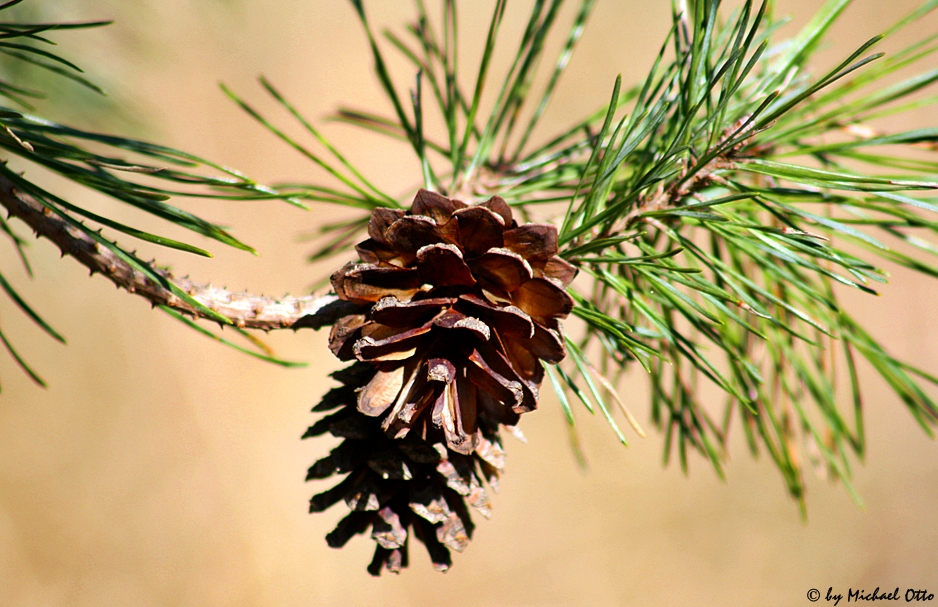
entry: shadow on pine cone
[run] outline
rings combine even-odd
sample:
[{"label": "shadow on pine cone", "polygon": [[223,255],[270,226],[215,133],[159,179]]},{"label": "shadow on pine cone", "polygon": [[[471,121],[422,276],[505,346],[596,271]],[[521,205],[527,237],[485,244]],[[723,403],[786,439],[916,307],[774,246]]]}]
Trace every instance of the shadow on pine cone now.
[{"label": "shadow on pine cone", "polygon": [[359,305],[359,312],[342,317],[333,327],[328,345],[340,359],[359,361],[333,375],[342,385],[330,391],[313,411],[338,410],[313,425],[303,438],[328,432],[345,441],[310,468],[307,480],[348,473],[343,482],[311,499],[311,511],[319,512],[343,499],[352,510],[326,538],[330,546],[341,547],[354,535],[370,530],[378,546],[368,572],[378,576],[383,566],[394,573],[407,566],[407,545],[411,536],[425,544],[436,568],[445,571],[451,564],[449,549],[463,551],[473,531],[469,505],[488,517],[490,508],[483,480],[495,489],[504,463],[499,427],[515,427],[521,414],[535,409],[544,372],[541,362],[558,363],[566,354],[559,320],[568,316],[574,303],[565,290],[577,270],[557,255],[557,230],[549,224],[517,224],[506,202],[498,196],[474,206],[421,189],[410,210],[375,209],[368,227],[369,239],[356,246],[362,263],[349,263],[331,277],[333,287],[339,298]]}]

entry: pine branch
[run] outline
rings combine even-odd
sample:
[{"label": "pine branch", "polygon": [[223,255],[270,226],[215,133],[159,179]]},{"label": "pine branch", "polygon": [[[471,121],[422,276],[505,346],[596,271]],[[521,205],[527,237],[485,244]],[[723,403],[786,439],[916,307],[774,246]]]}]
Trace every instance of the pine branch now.
[{"label": "pine branch", "polygon": [[0,205],[6,208],[10,216],[15,216],[27,223],[37,235],[48,238],[66,255],[71,256],[94,273],[101,273],[117,286],[146,299],[156,306],[165,306],[196,318],[209,318],[202,311],[173,294],[168,285],[172,283],[206,308],[222,316],[237,328],[265,330],[311,328],[317,329],[333,322],[347,312],[348,303],[340,301],[335,295],[275,298],[243,292],[237,293],[215,286],[198,284],[186,278],[178,278],[168,271],[149,263],[153,272],[166,280],[166,285],[151,280],[113,252],[72,226],[28,195],[19,191],[10,180],[0,175]]},{"label": "pine branch", "polygon": [[[626,89],[617,80],[609,104],[528,152],[510,136],[522,106],[543,108],[552,92],[553,79],[538,101],[530,86],[559,2],[535,2],[525,30],[487,118],[476,113],[505,5],[496,4],[469,111],[458,104],[469,96],[441,89],[440,82],[460,81],[422,13],[420,27],[411,29],[422,57],[393,34],[387,36],[435,92],[436,108],[427,100],[419,115],[441,117],[446,133],[419,130],[430,156],[428,174],[443,175],[453,186],[438,193],[469,201],[498,195],[525,221],[558,223],[559,255],[582,272],[577,284],[568,288],[586,332],[568,338],[569,359],[549,372],[570,423],[569,402],[578,397],[589,412],[602,411],[621,440],[607,397],[587,372],[592,366],[612,381],[636,362],[648,372],[652,385],[651,419],[665,435],[666,462],[673,452],[686,470],[690,451],[698,451],[721,473],[731,429],[738,419],[754,454],[765,449],[778,466],[793,497],[804,500],[804,461],[850,486],[850,454],[863,457],[865,450],[862,401],[856,364],[863,358],[892,388],[929,435],[938,425],[938,402],[929,392],[938,378],[892,356],[841,306],[835,286],[847,286],[870,294],[888,277],[880,262],[896,263],[937,278],[934,238],[938,236],[935,128],[883,133],[875,130],[875,119],[931,105],[938,99],[909,97],[938,81],[938,71],[930,70],[889,85],[885,79],[938,52],[933,37],[913,41],[889,57],[870,52],[883,36],[866,41],[828,73],[813,74],[810,60],[847,2],[829,0],[793,41],[779,41],[771,1],[748,0],[724,20],[718,0],[683,1],[645,81]],[[375,208],[368,196],[315,185],[290,184],[281,194],[362,209]],[[411,139],[412,125],[369,112],[345,113],[339,120],[398,139]],[[360,217],[319,250],[319,257],[350,249],[365,223]],[[713,384],[726,395],[722,417],[704,409],[702,384]],[[885,31],[887,37],[938,7],[932,0]],[[591,3],[585,0],[567,39],[574,42]],[[852,380],[846,388],[831,379],[840,364],[846,364]],[[381,81],[391,81],[380,60]],[[369,38],[377,58],[381,49]]]}]

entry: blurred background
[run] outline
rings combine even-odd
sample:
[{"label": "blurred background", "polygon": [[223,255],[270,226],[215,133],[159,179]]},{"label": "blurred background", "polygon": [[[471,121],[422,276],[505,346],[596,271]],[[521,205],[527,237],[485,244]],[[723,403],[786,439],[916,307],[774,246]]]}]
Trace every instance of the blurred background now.
[{"label": "blurred background", "polygon": [[[307,467],[335,444],[328,438],[314,442],[298,440],[315,417],[308,411],[331,384],[325,373],[337,367],[322,332],[271,334],[269,342],[284,358],[311,361],[310,368],[284,371],[213,343],[87,271],[43,240],[30,246],[36,279],[24,277],[8,244],[0,265],[23,295],[70,341],[66,348],[45,336],[5,299],[0,304],[4,330],[50,385],[39,390],[4,355],[0,363],[0,604],[15,606],[283,605],[494,606],[557,605],[805,605],[808,589],[891,588],[938,588],[938,449],[877,376],[865,373],[868,461],[855,467],[855,484],[866,506],[858,509],[841,486],[809,477],[808,520],[804,523],[770,460],[750,458],[739,433],[733,439],[725,484],[700,457],[692,457],[689,476],[661,465],[663,440],[657,433],[619,445],[604,420],[577,412],[590,470],[580,470],[569,448],[563,415],[548,389],[539,411],[522,421],[528,444],[507,439],[508,468],[490,521],[479,520],[474,541],[445,576],[432,571],[423,549],[414,546],[410,570],[374,580],[365,571],[374,543],[363,536],[337,552],[322,539],[345,512],[344,505],[314,517],[307,514],[308,498],[328,485],[303,483]],[[348,3],[334,0],[30,0],[21,8],[46,18],[114,18],[106,30],[56,33],[60,53],[77,61],[111,92],[107,106],[83,98],[73,106],[40,106],[48,117],[152,139],[240,169],[262,182],[323,180],[315,168],[249,119],[218,90],[221,81],[282,124],[290,124],[254,80],[263,73],[310,118],[320,121],[340,104],[391,113],[378,88],[364,37]],[[274,295],[302,292],[345,259],[309,266],[301,236],[340,214],[323,206],[310,213],[276,202],[184,202],[184,207],[227,226],[262,253],[258,257],[206,243],[217,258],[208,260],[153,248],[151,255],[198,280]],[[617,73],[629,84],[643,78],[669,25],[669,4],[661,0],[602,0],[538,133],[544,138],[606,102]],[[878,298],[844,292],[849,307],[899,357],[938,373],[938,284],[893,269],[893,281]],[[334,123],[323,130],[375,182],[394,195],[414,191],[420,170],[406,148]],[[912,0],[856,0],[834,32],[820,63],[842,57],[919,3]],[[476,68],[492,2],[477,2],[461,6],[463,62]],[[121,220],[174,237],[187,237],[117,204],[62,185],[57,191]],[[399,28],[414,15],[410,2],[368,2],[373,25]],[[647,383],[638,370],[620,390],[644,426],[649,427]],[[498,68],[506,67],[508,45],[519,38],[529,2],[508,7]],[[820,0],[781,0],[778,10],[794,15],[790,35],[821,5]],[[909,30],[906,39],[938,33],[938,17],[931,15]],[[392,63],[399,89],[410,87],[413,75],[407,65]],[[920,126],[935,126],[935,117],[923,113],[912,118]],[[572,2],[560,23],[572,21]]]}]

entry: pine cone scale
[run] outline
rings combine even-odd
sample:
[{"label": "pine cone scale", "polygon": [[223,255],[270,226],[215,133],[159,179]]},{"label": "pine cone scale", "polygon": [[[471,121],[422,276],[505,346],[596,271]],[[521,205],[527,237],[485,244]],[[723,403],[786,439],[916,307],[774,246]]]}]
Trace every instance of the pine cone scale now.
[{"label": "pine cone scale", "polygon": [[358,410],[371,418],[382,415],[396,400],[404,384],[404,365],[399,365],[388,370],[379,370],[374,377],[359,394],[358,401]]},{"label": "pine cone scale", "polygon": [[545,261],[558,254],[558,238],[556,228],[548,224],[527,224],[505,232],[504,237],[505,247],[527,259]]},{"label": "pine cone scale", "polygon": [[409,261],[413,259],[417,251],[422,247],[445,242],[444,236],[436,222],[430,217],[419,215],[408,215],[399,219],[389,226],[385,233],[385,238],[389,247],[395,251],[400,252],[401,256]]},{"label": "pine cone scale", "polygon": [[534,278],[521,286],[514,295],[514,299],[519,308],[543,324],[547,323],[550,319],[566,317],[573,309],[573,300],[560,285],[548,278]]},{"label": "pine cone scale", "polygon": [[437,193],[426,190],[420,190],[417,194],[413,203],[411,213],[418,215],[428,216],[434,219],[439,226],[445,224],[456,210],[465,207],[464,203],[452,200]]},{"label": "pine cone scale", "polygon": [[511,293],[533,278],[533,270],[526,260],[519,254],[508,249],[500,248],[495,248],[489,250],[471,263],[470,267],[473,275],[507,293]]},{"label": "pine cone scale", "polygon": [[379,300],[372,309],[368,318],[378,324],[393,327],[412,327],[418,324],[422,324],[430,319],[446,308],[451,306],[456,302],[456,298],[437,298],[417,299],[409,301],[402,301],[390,296]]},{"label": "pine cone scale", "polygon": [[438,243],[420,248],[417,253],[417,269],[421,279],[426,284],[433,284],[441,287],[450,286],[474,286],[477,282],[470,267],[465,261],[459,248],[451,244]]},{"label": "pine cone scale", "polygon": [[417,347],[425,341],[424,337],[433,329],[434,325],[432,321],[414,328],[392,327],[376,323],[372,323],[362,327],[362,335],[353,346],[355,357],[362,361],[373,362],[404,360],[410,358]]},{"label": "pine cone scale", "polygon": [[509,335],[529,338],[533,336],[535,329],[531,317],[518,307],[510,305],[500,307],[490,303],[485,299],[472,294],[464,294],[459,297],[461,301],[460,306],[464,307],[468,305],[470,311],[474,311],[491,324],[498,327],[499,332]]},{"label": "pine cone scale", "polygon": [[503,246],[504,218],[483,206],[467,207],[455,212],[452,219],[445,226],[455,223],[456,230],[446,230],[450,234],[458,234],[457,238],[460,245],[470,258],[478,257],[493,248],[499,248]]}]

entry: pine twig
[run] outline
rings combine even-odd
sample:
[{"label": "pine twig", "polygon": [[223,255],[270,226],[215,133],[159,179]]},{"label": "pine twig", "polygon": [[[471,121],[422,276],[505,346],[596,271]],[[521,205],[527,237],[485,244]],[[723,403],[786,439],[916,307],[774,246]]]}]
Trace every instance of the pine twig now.
[{"label": "pine twig", "polygon": [[[0,175],[0,204],[7,209],[9,215],[23,220],[39,237],[44,236],[57,245],[64,255],[71,256],[94,273],[101,273],[118,287],[145,298],[155,306],[165,306],[196,318],[206,318],[204,314],[172,293],[169,289],[145,276],[115,254],[49,211],[30,196],[19,191],[11,181]],[[275,298],[243,292],[237,293],[215,286],[198,284],[186,278],[177,278],[167,270],[158,268],[151,262],[154,272],[174,284],[208,309],[227,318],[231,324],[240,328],[265,330],[311,328],[317,329],[348,313],[348,302],[341,301],[335,295]]]}]

